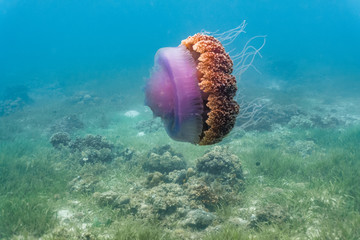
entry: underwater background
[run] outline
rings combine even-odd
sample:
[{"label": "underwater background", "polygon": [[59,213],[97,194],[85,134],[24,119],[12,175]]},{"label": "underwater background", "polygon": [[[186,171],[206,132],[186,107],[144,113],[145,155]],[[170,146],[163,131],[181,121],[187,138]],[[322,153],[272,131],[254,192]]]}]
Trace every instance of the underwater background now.
[{"label": "underwater background", "polygon": [[[355,0],[276,1],[272,0],[216,1],[132,1],[124,0],[84,1],[0,0],[0,239],[360,239],[360,211],[360,2]],[[155,53],[159,48],[179,45],[183,39],[202,31],[221,33],[241,25],[245,19],[247,28],[231,44],[224,46],[231,56],[241,51],[250,38],[260,36],[249,43],[259,49],[265,39],[266,44],[255,57],[251,67],[237,78],[240,113],[233,131],[219,143],[211,146],[200,146],[174,141],[167,135],[162,123],[144,104],[144,87],[153,67]]]}]

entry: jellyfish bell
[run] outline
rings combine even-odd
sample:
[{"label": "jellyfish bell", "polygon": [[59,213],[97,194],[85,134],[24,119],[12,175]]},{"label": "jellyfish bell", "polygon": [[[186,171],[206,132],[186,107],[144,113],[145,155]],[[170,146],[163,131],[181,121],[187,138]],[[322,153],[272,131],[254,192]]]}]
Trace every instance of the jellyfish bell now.
[{"label": "jellyfish bell", "polygon": [[189,51],[183,46],[177,47],[169,47],[159,49],[155,56],[155,65],[153,73],[148,82],[146,89],[146,104],[152,109],[154,116],[161,117],[165,125],[166,130],[169,136],[175,140],[194,143],[198,143],[202,129],[202,119],[201,115],[203,111],[202,100],[200,93],[200,89],[198,85],[196,65]]},{"label": "jellyfish bell", "polygon": [[232,75],[233,67],[233,63],[229,55],[225,50],[221,42],[214,37],[206,34],[199,33],[189,37],[181,42],[180,46],[163,48],[159,49],[155,56],[155,65],[151,76],[148,80],[145,90],[145,104],[150,107],[156,117],[160,117],[163,121],[168,135],[175,140],[180,141],[188,142],[201,145],[210,145],[218,142],[231,131],[234,126],[239,110],[239,105],[234,99],[237,89],[235,77]]}]

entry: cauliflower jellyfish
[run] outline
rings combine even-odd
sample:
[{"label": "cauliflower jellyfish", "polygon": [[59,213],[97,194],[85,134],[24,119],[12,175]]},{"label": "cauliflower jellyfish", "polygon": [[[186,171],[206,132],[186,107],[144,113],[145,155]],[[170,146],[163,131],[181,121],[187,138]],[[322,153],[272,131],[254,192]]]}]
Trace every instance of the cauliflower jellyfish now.
[{"label": "cauliflower jellyfish", "polygon": [[237,91],[237,81],[235,76],[240,76],[251,64],[254,58],[265,43],[265,37],[263,44],[260,48],[254,48],[249,44],[254,38],[248,41],[241,52],[231,57],[225,50],[224,45],[230,45],[244,29],[246,24],[245,20],[240,26],[220,34],[205,32],[198,33],[183,40],[179,46],[162,48],[157,51],[153,70],[151,76],[148,80],[145,89],[145,104],[150,107],[154,115],[161,118],[168,134],[174,140],[203,145],[210,145],[221,141],[233,128],[240,110],[239,105],[234,98]]}]

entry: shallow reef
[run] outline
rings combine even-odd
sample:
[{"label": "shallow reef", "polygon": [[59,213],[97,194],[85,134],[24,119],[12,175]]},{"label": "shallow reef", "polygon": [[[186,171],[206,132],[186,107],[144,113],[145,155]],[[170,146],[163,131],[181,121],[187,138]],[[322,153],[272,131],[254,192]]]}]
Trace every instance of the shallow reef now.
[{"label": "shallow reef", "polygon": [[344,119],[343,115],[334,109],[332,109],[324,114],[323,109],[317,108],[308,109],[294,104],[287,104],[283,105],[276,103],[270,103],[267,101],[259,101],[263,99],[259,99],[258,102],[253,103],[249,102],[245,102],[244,105],[245,111],[238,118],[236,125],[241,128],[245,128],[246,130],[271,131],[275,125],[286,126],[293,128],[300,128],[304,129],[317,128],[334,128],[342,125],[350,119]]},{"label": "shallow reef", "polygon": [[73,114],[63,117],[55,122],[50,128],[49,132],[52,133],[63,132],[72,133],[77,130],[80,129],[84,128],[84,124],[79,118],[76,114]]},{"label": "shallow reef", "polygon": [[178,154],[177,154],[171,149],[169,145],[162,146],[164,147],[154,149],[147,154],[147,161],[144,162],[142,166],[143,166],[144,170],[151,172],[157,171],[161,173],[168,173],[177,170],[185,169],[187,164],[182,155]]},{"label": "shallow reef", "polygon": [[88,135],[82,138],[78,137],[72,141],[69,134],[65,132],[59,132],[52,135],[50,139],[50,142],[54,147],[58,149],[66,147],[71,151],[74,157],[78,158],[81,165],[88,163],[105,162],[109,162],[113,160],[116,156],[114,145],[109,142],[103,137],[99,135]]},{"label": "shallow reef", "polygon": [[[230,200],[229,195],[223,194],[223,191],[231,192],[241,188],[243,185],[240,160],[234,155],[231,155],[226,148],[216,147],[198,160],[197,169],[187,168],[184,162],[177,164],[180,158],[176,156],[175,152],[168,144],[159,148],[152,149],[147,155],[149,156],[148,161],[152,161],[155,157],[160,159],[154,160],[156,164],[145,165],[145,170],[151,171],[141,185],[126,194],[107,191],[102,193],[96,192],[93,196],[101,206],[107,205],[119,210],[125,214],[129,214],[138,218],[147,219],[157,219],[163,221],[164,224],[171,228],[179,226],[195,229],[205,229],[217,219],[215,211],[220,204]],[[218,171],[207,173],[202,171],[204,162],[210,162],[215,166],[222,166],[224,162],[228,162],[225,171]],[[174,168],[169,169],[169,161]],[[218,182],[221,187],[215,184]],[[163,170],[162,172],[154,170]],[[163,159],[168,161],[160,161]]]},{"label": "shallow reef", "polygon": [[29,105],[35,101],[28,95],[30,91],[28,87],[21,85],[17,85],[19,86],[8,87],[6,88],[0,97],[0,116],[5,115],[9,115],[13,113],[17,112],[21,110],[26,106]]},{"label": "shallow reef", "polygon": [[[152,115],[139,104],[131,108],[130,96],[111,96],[99,99],[91,92],[85,92],[74,98],[76,94],[46,107],[29,104],[20,111],[0,116],[0,239],[204,239],[356,239],[360,237],[360,233],[357,227],[360,223],[360,199],[359,176],[360,113],[345,99],[336,105],[310,98],[311,104],[279,104],[276,99],[270,99],[258,116],[268,115],[263,122],[245,129],[237,125],[229,136],[215,146],[203,147],[170,141],[160,122],[152,119]],[[139,115],[129,117],[125,113],[136,111]],[[110,107],[113,98],[119,99]],[[104,117],[106,124],[100,124]]]},{"label": "shallow reef", "polygon": [[139,121],[136,125],[136,129],[140,132],[148,133],[152,133],[158,131],[163,128],[163,124],[160,119],[156,118],[148,120],[143,120]]}]

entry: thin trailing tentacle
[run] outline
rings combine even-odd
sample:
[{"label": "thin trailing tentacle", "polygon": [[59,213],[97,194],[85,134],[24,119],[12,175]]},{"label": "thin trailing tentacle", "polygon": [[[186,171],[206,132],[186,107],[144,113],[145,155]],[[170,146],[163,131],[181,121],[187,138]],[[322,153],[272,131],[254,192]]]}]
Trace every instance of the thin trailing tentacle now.
[{"label": "thin trailing tentacle", "polygon": [[[259,51],[265,46],[266,40],[266,35],[261,35],[259,36],[255,36],[251,38],[246,42],[244,46],[240,52],[236,53],[236,48],[232,49],[228,51],[234,63],[234,75],[238,78],[250,67],[259,72],[253,64],[256,56],[262,57]],[[224,32],[218,33],[220,31],[211,32],[204,30],[201,31],[201,33],[213,36],[221,42],[223,46],[231,45],[238,37],[242,33],[246,33],[245,30],[247,24],[245,19],[240,25],[234,28]],[[262,39],[260,46],[255,46],[254,41],[259,40],[257,39]]]}]

